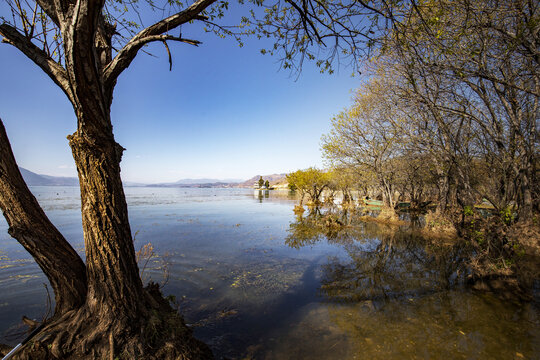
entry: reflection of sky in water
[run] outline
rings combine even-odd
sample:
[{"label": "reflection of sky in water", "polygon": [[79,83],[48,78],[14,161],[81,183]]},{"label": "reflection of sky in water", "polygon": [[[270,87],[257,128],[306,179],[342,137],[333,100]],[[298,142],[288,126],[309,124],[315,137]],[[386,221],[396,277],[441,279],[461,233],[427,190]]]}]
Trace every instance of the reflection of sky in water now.
[{"label": "reflection of sky in water", "polygon": [[[292,211],[293,201],[283,193],[270,192],[268,197],[250,189],[126,188],[132,232],[136,234],[135,249],[151,241],[157,255],[149,260],[144,276],[145,280],[163,281],[163,261],[168,265],[168,279],[163,291],[167,295],[174,295],[180,310],[200,338],[211,345],[217,355],[232,358],[293,359],[482,358],[533,358],[540,353],[538,310],[531,307],[506,304],[489,296],[479,296],[466,291],[446,290],[446,263],[453,259],[451,254],[434,258],[421,244],[389,236],[389,232],[373,224],[354,224],[344,233],[332,234],[333,238],[326,240],[327,233],[310,240],[309,224],[300,227]],[[23,314],[38,319],[46,312],[47,294],[43,284],[47,282],[40,270],[17,242],[9,237],[5,220],[0,218],[0,334],[15,327]],[[81,254],[83,249],[78,188],[56,187],[34,187],[33,191],[51,219]],[[16,342],[2,336],[0,342]],[[295,229],[306,233],[294,234]]]}]

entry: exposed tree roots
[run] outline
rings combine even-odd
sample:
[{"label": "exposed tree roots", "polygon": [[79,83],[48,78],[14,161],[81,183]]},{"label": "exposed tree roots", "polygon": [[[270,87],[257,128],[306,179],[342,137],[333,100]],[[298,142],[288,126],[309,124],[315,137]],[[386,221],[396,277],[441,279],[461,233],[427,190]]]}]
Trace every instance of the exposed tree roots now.
[{"label": "exposed tree roots", "polygon": [[139,316],[133,322],[129,318],[110,313],[93,314],[89,312],[88,307],[84,306],[77,310],[68,312],[57,318],[51,319],[41,332],[37,335],[19,351],[15,359],[105,359],[109,360],[120,359],[213,359],[212,353],[207,345],[194,338],[191,331],[185,324],[182,318],[169,304],[162,296],[157,285],[150,284],[145,291],[147,311]]}]

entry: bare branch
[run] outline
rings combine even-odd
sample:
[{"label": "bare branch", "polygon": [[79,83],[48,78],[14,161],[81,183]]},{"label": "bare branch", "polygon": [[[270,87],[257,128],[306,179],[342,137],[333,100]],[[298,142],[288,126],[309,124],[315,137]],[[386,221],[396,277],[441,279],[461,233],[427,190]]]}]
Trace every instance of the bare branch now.
[{"label": "bare branch", "polygon": [[122,48],[111,62],[105,67],[103,76],[106,84],[112,84],[117,78],[131,63],[141,48],[146,44],[153,41],[172,40],[184,42],[194,45],[200,43],[193,40],[168,37],[162,38],[156,37],[192,20],[205,20],[206,18],[200,14],[208,7],[213,4],[216,0],[198,0],[187,8],[148,27],[142,30],[136,35]]},{"label": "bare branch", "polygon": [[174,41],[186,43],[190,45],[197,46],[203,43],[197,40],[189,39],[178,37],[176,37],[172,35],[155,35],[153,36],[149,36],[143,39],[140,40],[144,42],[144,44],[146,44],[151,42],[160,41],[165,41],[169,40]]},{"label": "bare branch", "polygon": [[168,54],[169,66],[169,71],[172,71],[172,58],[170,50],[166,41],[165,40],[161,42],[164,44],[164,45],[166,49]]},{"label": "bare branch", "polygon": [[4,38],[2,42],[10,44],[17,48],[37,65],[61,88],[72,102],[73,98],[69,83],[65,69],[46,54],[43,50],[39,48],[13,27],[6,23],[0,24],[0,33]]},{"label": "bare branch", "polygon": [[306,21],[312,29],[314,34],[316,37],[318,42],[325,46],[326,46],[322,39],[322,38],[317,29],[310,18],[294,1],[290,0],[284,0],[291,5],[297,10],[300,15],[303,25],[306,34],[309,34],[309,30],[306,24]]}]

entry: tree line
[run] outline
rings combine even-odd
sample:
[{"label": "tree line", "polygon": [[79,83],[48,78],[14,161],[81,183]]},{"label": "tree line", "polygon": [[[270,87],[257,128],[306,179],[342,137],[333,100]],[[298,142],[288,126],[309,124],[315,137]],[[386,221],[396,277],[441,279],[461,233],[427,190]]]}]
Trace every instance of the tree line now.
[{"label": "tree line", "polygon": [[526,1],[499,2],[485,1],[473,2],[462,0],[451,1],[421,2],[402,24],[384,38],[380,54],[369,63],[369,79],[357,90],[353,105],[333,118],[330,132],[322,137],[322,149],[324,156],[332,166],[349,169],[366,193],[380,195],[387,206],[394,207],[397,201],[408,200],[415,204],[432,199],[441,213],[450,212],[487,201],[498,213],[513,212],[516,221],[528,222],[537,217],[540,210],[539,153],[539,101],[540,91],[539,44],[540,16],[539,5]]},{"label": "tree line", "polygon": [[[364,67],[366,78],[355,93],[353,104],[332,119],[330,131],[322,137],[321,146],[329,170],[307,169],[289,174],[288,179],[292,188],[300,192],[301,202],[306,195],[314,205],[320,205],[323,187],[330,194],[342,190],[344,202],[350,200],[351,188],[357,196],[382,199],[384,219],[403,201],[409,202],[412,209],[428,203],[434,208],[425,217],[426,229],[452,235],[453,244],[463,244],[471,249],[468,265],[472,282],[502,279],[514,295],[529,293],[538,276],[540,200],[539,144],[540,56],[540,4],[524,0],[506,1],[418,1],[380,41],[378,52]],[[490,209],[490,216],[486,217],[477,210],[478,206]]]}]

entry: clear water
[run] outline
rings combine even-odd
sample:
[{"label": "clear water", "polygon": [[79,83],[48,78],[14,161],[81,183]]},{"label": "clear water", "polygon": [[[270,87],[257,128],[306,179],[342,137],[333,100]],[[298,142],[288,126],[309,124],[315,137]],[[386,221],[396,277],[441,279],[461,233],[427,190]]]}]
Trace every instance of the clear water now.
[{"label": "clear water", "polygon": [[[351,225],[336,231],[313,223],[308,216],[298,218],[293,212],[294,200],[279,192],[262,193],[237,189],[125,188],[136,249],[151,241],[157,256],[150,257],[142,278],[163,283],[164,295],[173,295],[180,311],[197,336],[211,346],[217,358],[246,359],[540,359],[540,311],[535,305],[504,302],[490,295],[470,292],[459,285],[459,249],[434,249],[424,241],[403,231],[356,221],[351,216],[341,220]],[[7,225],[2,217],[0,221],[0,342],[15,344],[22,315],[39,319],[48,313],[47,280],[25,250],[7,234]],[[83,247],[78,189],[67,187],[33,187],[32,190],[52,221],[82,255]]]}]

